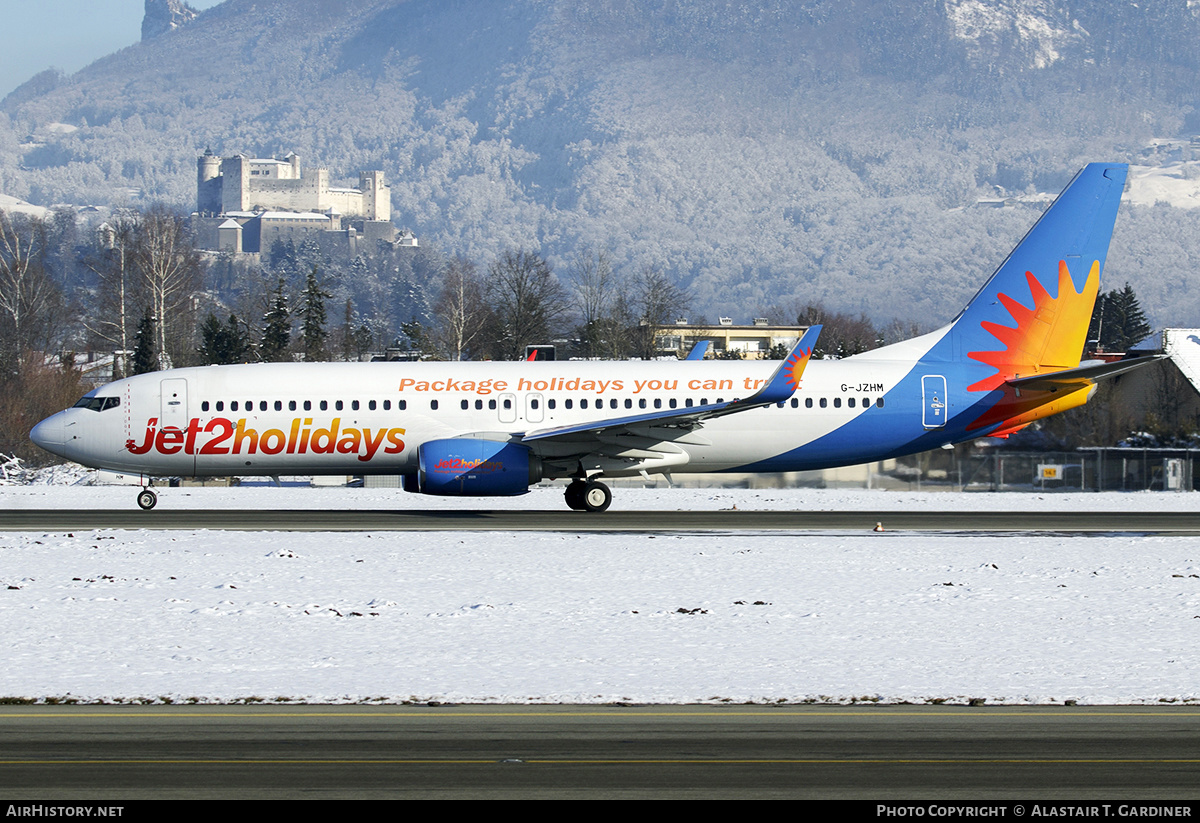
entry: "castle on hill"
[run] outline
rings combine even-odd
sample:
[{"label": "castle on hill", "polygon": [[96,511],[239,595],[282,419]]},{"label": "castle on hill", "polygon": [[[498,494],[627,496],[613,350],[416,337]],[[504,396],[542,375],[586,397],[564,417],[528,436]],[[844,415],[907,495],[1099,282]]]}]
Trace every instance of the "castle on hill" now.
[{"label": "castle on hill", "polygon": [[312,236],[329,252],[355,256],[365,242],[368,249],[379,241],[399,245],[417,246],[417,239],[407,232],[399,236],[391,220],[390,190],[381,171],[360,171],[358,188],[330,186],[328,169],[300,169],[300,157],[293,152],[280,159],[250,158],[240,153],[224,159],[206,151],[197,161],[197,209],[192,219],[199,249],[237,253],[258,253],[269,251],[275,242],[291,240],[297,244]]}]

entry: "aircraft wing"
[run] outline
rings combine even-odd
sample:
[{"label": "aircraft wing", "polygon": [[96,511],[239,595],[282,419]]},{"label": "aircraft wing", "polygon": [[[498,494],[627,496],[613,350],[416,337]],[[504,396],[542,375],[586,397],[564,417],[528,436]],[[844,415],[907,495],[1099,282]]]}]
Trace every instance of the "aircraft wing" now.
[{"label": "aircraft wing", "polygon": [[705,420],[782,402],[790,398],[798,387],[803,373],[810,359],[822,327],[815,324],[807,330],[763,387],[748,397],[719,403],[680,409],[658,410],[648,413],[529,431],[522,436],[522,442],[549,441],[578,441],[601,436],[608,438],[625,434],[645,437],[649,429],[674,428],[689,431],[701,426]]},{"label": "aircraft wing", "polygon": [[1168,355],[1162,354],[1131,358],[1114,362],[1091,361],[1074,368],[1048,373],[1008,379],[1006,383],[1016,388],[1040,391],[1051,391],[1067,388],[1076,388],[1104,379],[1114,377],[1168,357]]}]

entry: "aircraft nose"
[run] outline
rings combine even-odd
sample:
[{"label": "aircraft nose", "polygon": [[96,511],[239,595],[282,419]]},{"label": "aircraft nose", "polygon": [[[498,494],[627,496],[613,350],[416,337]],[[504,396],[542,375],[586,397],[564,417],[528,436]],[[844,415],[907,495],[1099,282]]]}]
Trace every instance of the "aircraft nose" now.
[{"label": "aircraft nose", "polygon": [[66,457],[65,438],[65,427],[64,414],[60,412],[45,419],[36,425],[30,432],[30,439],[41,448],[54,454]]}]

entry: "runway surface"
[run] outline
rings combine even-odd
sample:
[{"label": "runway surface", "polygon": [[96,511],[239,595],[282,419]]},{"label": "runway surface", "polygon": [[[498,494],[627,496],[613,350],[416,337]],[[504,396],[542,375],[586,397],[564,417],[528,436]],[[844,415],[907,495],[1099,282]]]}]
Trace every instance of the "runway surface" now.
[{"label": "runway surface", "polygon": [[1195,799],[1200,781],[1200,709],[1193,707],[1029,707],[1023,708],[882,706],[590,707],[556,706],[294,706],[122,707],[0,706],[0,782],[6,800],[127,800],[145,798],[687,797],[1025,800],[1054,798],[1101,801]]},{"label": "runway surface", "polygon": [[1102,511],[1049,512],[945,511],[613,511],[598,514],[567,511],[475,510],[313,510],[156,509],[146,512],[132,508],[128,510],[29,509],[0,512],[0,531],[37,531],[75,529],[194,529],[300,531],[518,531],[679,533],[710,531],[740,531],[872,530],[879,524],[887,531],[1015,532],[1200,534],[1200,512],[1124,512]]}]

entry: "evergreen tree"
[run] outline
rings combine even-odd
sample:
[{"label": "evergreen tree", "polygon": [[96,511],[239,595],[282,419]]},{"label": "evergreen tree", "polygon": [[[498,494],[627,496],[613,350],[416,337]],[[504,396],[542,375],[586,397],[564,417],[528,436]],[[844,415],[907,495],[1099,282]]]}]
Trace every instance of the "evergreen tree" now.
[{"label": "evergreen tree", "polygon": [[265,327],[260,348],[261,359],[270,362],[284,360],[291,341],[291,318],[286,295],[284,278],[280,276],[272,301],[270,310],[264,315]]},{"label": "evergreen tree", "polygon": [[1151,334],[1151,329],[1132,287],[1127,282],[1122,289],[1114,289],[1098,296],[1089,327],[1088,341],[1099,350],[1109,352],[1124,352]]},{"label": "evergreen tree", "polygon": [[200,330],[202,343],[199,350],[203,362],[207,364],[229,364],[243,362],[250,347],[249,341],[241,324],[233,313],[229,317],[227,323],[221,324],[215,315],[210,312],[201,326]]},{"label": "evergreen tree", "polygon": [[158,370],[159,365],[155,324],[155,318],[149,306],[146,306],[136,333],[132,364],[130,370],[132,374],[143,374]]},{"label": "evergreen tree", "polygon": [[328,335],[325,328],[326,320],[325,300],[333,296],[322,288],[318,279],[318,267],[314,264],[307,277],[300,314],[303,318],[302,329],[306,361],[318,361],[326,359],[326,343]]}]

